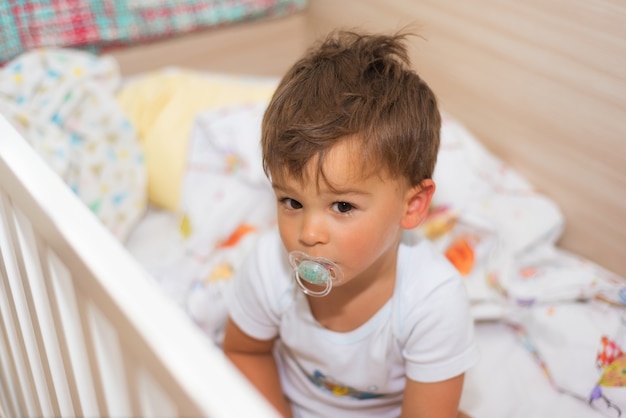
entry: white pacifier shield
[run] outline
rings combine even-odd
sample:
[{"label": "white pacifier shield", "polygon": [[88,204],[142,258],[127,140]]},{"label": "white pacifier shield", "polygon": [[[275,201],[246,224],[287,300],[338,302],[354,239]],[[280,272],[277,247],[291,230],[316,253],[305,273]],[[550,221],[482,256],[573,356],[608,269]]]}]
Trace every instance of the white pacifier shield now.
[{"label": "white pacifier shield", "polygon": [[[290,264],[294,270],[294,278],[305,294],[318,297],[324,296],[328,294],[332,288],[333,283],[340,283],[343,279],[343,274],[340,268],[333,262],[327,259],[319,257],[312,257],[300,251],[294,251],[289,254],[289,260]],[[317,292],[310,289],[302,282],[304,281],[313,285],[326,286],[322,290]]]}]

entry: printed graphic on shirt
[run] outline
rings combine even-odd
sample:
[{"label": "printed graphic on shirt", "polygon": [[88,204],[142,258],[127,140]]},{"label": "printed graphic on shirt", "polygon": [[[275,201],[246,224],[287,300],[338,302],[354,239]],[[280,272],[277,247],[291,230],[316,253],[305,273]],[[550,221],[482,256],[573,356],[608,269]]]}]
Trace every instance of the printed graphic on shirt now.
[{"label": "printed graphic on shirt", "polygon": [[372,391],[361,391],[337,382],[334,378],[325,375],[316,369],[313,375],[306,374],[310,381],[315,385],[333,394],[333,395],[341,397],[346,396],[356,399],[362,400],[380,398],[386,395],[373,392],[378,387],[371,387]]}]

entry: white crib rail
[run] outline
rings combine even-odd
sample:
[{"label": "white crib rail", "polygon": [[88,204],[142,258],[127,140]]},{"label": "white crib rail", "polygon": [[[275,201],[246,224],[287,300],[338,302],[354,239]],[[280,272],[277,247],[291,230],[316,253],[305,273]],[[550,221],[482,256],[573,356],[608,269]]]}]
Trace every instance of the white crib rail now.
[{"label": "white crib rail", "polygon": [[0,416],[118,416],[122,417],[155,416],[268,417],[277,415],[240,374],[225,359],[220,351],[209,343],[179,309],[166,297],[120,245],[0,115]]}]

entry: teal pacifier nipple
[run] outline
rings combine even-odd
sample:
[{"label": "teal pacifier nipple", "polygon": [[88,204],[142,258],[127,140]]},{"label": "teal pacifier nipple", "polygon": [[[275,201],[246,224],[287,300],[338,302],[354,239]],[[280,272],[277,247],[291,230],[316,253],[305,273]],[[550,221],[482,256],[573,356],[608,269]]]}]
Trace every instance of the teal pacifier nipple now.
[{"label": "teal pacifier nipple", "polygon": [[[318,297],[324,296],[328,294],[332,288],[333,283],[340,283],[343,279],[343,274],[340,268],[333,262],[327,259],[318,257],[312,257],[300,251],[294,251],[289,254],[289,261],[294,270],[294,278],[305,294]],[[306,286],[303,282],[324,287],[321,291],[315,291]]]}]

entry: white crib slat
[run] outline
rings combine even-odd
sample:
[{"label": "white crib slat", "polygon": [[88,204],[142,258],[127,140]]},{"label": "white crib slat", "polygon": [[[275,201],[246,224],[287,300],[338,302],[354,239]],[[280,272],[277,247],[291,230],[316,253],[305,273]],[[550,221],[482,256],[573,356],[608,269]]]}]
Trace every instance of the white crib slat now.
[{"label": "white crib slat", "polygon": [[59,318],[57,323],[61,329],[59,341],[63,353],[65,372],[68,378],[68,386],[76,416],[100,416],[93,385],[94,380],[91,374],[83,330],[79,317],[80,313],[78,306],[77,295],[73,286],[71,273],[51,249],[47,252],[51,281],[51,290],[55,296],[57,313]]},{"label": "white crib slat", "polygon": [[141,417],[151,417],[160,416],[164,417],[185,416],[195,416],[193,415],[188,415],[188,412],[184,412],[178,411],[175,404],[170,399],[168,395],[158,383],[153,376],[147,373],[145,369],[138,369],[138,381],[141,397]]},{"label": "white crib slat", "polygon": [[[1,418],[5,418],[11,416],[15,416],[13,415],[9,415],[8,416],[6,412],[4,412],[3,405],[5,408],[8,404],[9,406],[9,401],[7,397],[4,395],[6,395],[5,390],[1,389],[0,390],[0,416]],[[3,380],[5,379],[0,379],[0,385],[1,383],[3,385],[7,383]]]},{"label": "white crib slat", "polygon": [[88,306],[89,312],[88,318],[90,324],[90,329],[94,343],[96,359],[102,379],[102,385],[109,410],[107,415],[116,416],[131,416],[129,408],[127,382],[124,370],[124,355],[121,350],[119,338],[116,331],[111,324],[93,304]]},{"label": "white crib slat", "polygon": [[[17,410],[25,407],[25,402],[21,393],[17,391],[15,384],[18,380],[13,352],[10,346],[8,331],[6,323],[11,323],[12,320],[2,307],[8,306],[7,293],[4,284],[4,278],[7,277],[6,271],[2,257],[2,246],[0,245],[0,284],[0,365],[5,372],[0,374],[2,387],[1,386],[3,404],[12,416],[17,416]],[[8,384],[9,377],[14,384]],[[2,230],[0,228],[0,235]]]},{"label": "white crib slat", "polygon": [[51,322],[56,340],[58,351],[58,360],[53,371],[53,375],[56,376],[55,385],[61,388],[56,392],[58,399],[61,416],[83,416],[82,409],[78,395],[76,380],[71,364],[65,328],[69,324],[64,324],[61,319],[57,294],[55,290],[55,277],[52,264],[55,256],[41,239],[37,236],[37,244],[38,252],[41,258],[41,266],[47,299],[49,304],[51,318]]},{"label": "white crib slat", "polygon": [[[8,380],[4,375],[0,373],[0,417],[5,417],[6,415],[2,408],[3,404],[6,406],[13,402]],[[6,352],[7,354],[4,327],[1,320],[0,323],[0,369],[7,370],[8,366]]]},{"label": "white crib slat", "polygon": [[35,352],[34,333],[22,286],[24,270],[19,267],[19,262],[21,251],[20,244],[15,231],[13,208],[8,198],[3,195],[0,199],[3,229],[3,248],[13,248],[13,252],[3,257],[7,274],[3,284],[7,300],[6,309],[3,313],[3,319],[8,318],[7,329],[7,337],[10,343],[18,381],[20,385],[19,389],[21,405],[29,415],[42,416],[41,404],[38,396],[35,376],[37,372],[33,369],[39,368],[39,361]]},{"label": "white crib slat", "polygon": [[53,364],[58,361],[56,346],[56,335],[52,335],[54,331],[53,325],[50,321],[50,312],[40,265],[36,242],[30,222],[18,210],[14,210],[15,227],[14,231],[20,243],[19,261],[18,265],[22,274],[22,284],[30,318],[33,326],[36,345],[33,350],[39,360],[41,376],[36,378],[37,383],[39,380],[38,391],[43,416],[61,416],[58,400],[58,395],[53,381],[51,369]]},{"label": "white crib slat", "polygon": [[141,414],[140,398],[137,365],[136,361],[129,356],[123,356],[122,360],[124,365],[123,369],[125,374],[124,378],[127,383],[128,393],[128,398],[130,410],[130,416],[135,417],[145,416]]},{"label": "white crib slat", "polygon": [[[0,290],[0,352],[3,356],[0,383],[12,389],[0,390],[1,409],[12,416],[57,415],[71,409],[75,416],[101,416],[124,411],[141,416],[161,415],[227,417],[239,416],[276,417],[275,412],[242,376],[191,322],[179,308],[160,291],[143,270],[76,197],[22,139],[16,131],[0,116]],[[15,227],[12,208],[24,215],[21,221],[25,226]],[[103,343],[109,340],[119,341],[117,348],[110,352]],[[22,287],[22,280],[35,280]],[[114,370],[105,369],[111,363]],[[32,260],[39,257],[39,265]]]},{"label": "white crib slat", "polygon": [[60,416],[82,416],[80,404],[77,394],[76,381],[73,373],[66,373],[66,369],[69,370],[71,365],[67,348],[65,329],[61,320],[61,315],[59,311],[59,303],[58,298],[54,289],[54,280],[50,257],[54,255],[40,237],[37,237],[37,251],[40,257],[40,265],[43,278],[43,284],[50,314],[48,326],[50,330],[52,342],[49,343],[55,345],[54,361],[51,362],[51,370],[53,377],[59,409]]},{"label": "white crib slat", "polygon": [[97,360],[96,343],[90,330],[91,325],[90,316],[89,305],[91,301],[76,294],[76,300],[78,311],[78,318],[79,318],[86,351],[87,364],[92,379],[91,384],[96,396],[97,416],[111,416],[106,399],[101,370]]},{"label": "white crib slat", "polygon": [[0,286],[0,322],[3,335],[5,341],[3,357],[6,361],[3,370],[9,371],[4,375],[9,377],[14,384],[6,386],[11,390],[10,396],[12,401],[11,406],[16,409],[25,411],[27,403],[24,392],[22,389],[23,381],[22,376],[19,372],[20,355],[22,351],[19,352],[17,332],[15,328],[16,320],[11,291],[8,282],[9,275],[16,274],[15,262],[13,256],[13,252],[9,250],[12,245],[5,219],[11,215],[8,212],[9,208],[4,206],[4,199],[0,197],[0,275],[2,279]]}]

